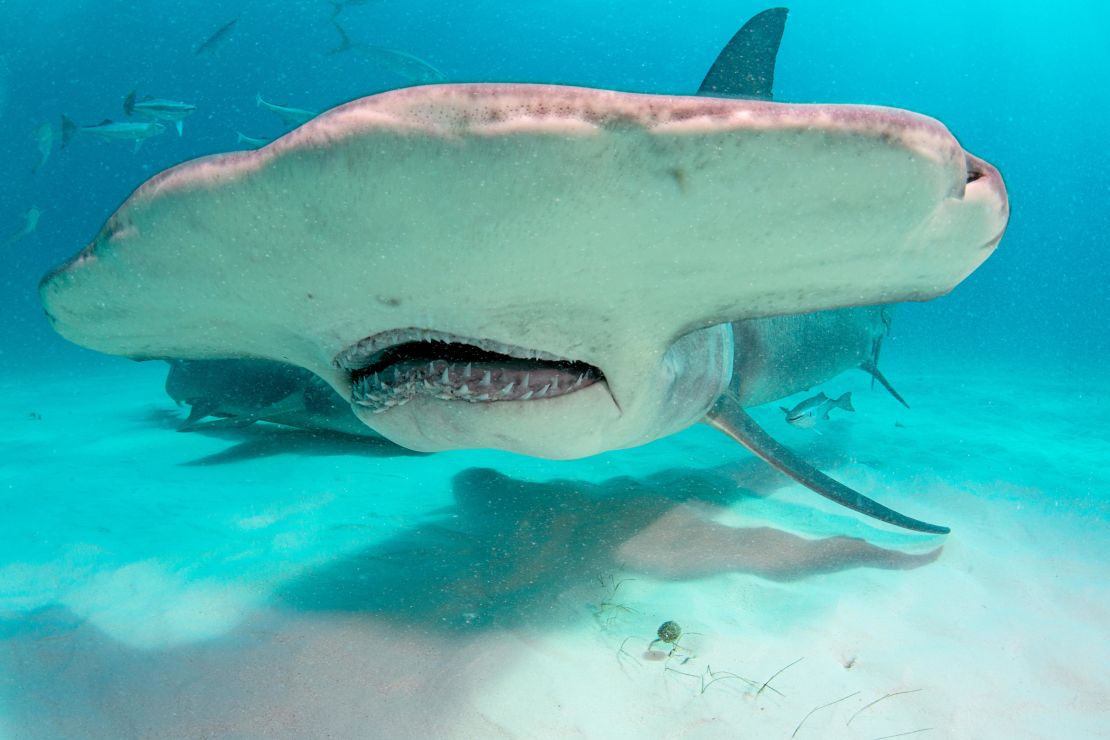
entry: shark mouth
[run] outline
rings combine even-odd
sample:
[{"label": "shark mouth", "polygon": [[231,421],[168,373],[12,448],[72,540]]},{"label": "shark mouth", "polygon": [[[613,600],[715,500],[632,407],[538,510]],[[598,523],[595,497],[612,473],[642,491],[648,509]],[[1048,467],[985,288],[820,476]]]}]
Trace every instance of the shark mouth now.
[{"label": "shark mouth", "polygon": [[364,339],[340,353],[333,362],[336,367],[347,372],[351,383],[351,403],[377,414],[405,404],[420,395],[442,400],[475,403],[546,400],[575,393],[605,379],[600,369],[584,362],[565,358],[540,350],[528,349],[486,339],[467,338],[436,331],[411,328],[384,332]]}]

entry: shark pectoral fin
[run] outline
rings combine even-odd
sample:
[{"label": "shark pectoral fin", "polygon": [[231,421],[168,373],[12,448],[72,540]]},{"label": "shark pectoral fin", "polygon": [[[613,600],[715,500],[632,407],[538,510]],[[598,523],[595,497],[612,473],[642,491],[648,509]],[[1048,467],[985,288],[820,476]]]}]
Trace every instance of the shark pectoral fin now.
[{"label": "shark pectoral fin", "polygon": [[[198,401],[194,403],[190,403],[190,411],[186,419],[177,430],[182,432],[193,431],[201,421],[217,410],[214,405],[203,401]],[[178,402],[179,407],[182,404]]]},{"label": "shark pectoral fin", "polygon": [[188,431],[207,429],[237,428],[248,426],[261,421],[281,424],[283,417],[294,414],[300,414],[306,412],[306,407],[303,389],[298,389],[270,405],[246,414],[238,415],[201,423],[195,423],[188,427]]},{"label": "shark pectoral fin", "polygon": [[202,421],[192,424],[187,427],[181,427],[177,431],[198,432],[216,430],[242,428],[254,424],[258,419],[253,416],[231,416],[218,418],[207,421]]},{"label": "shark pectoral fin", "polygon": [[868,370],[868,362],[870,367],[877,369],[879,359],[879,355],[881,351],[883,337],[881,336],[873,340],[872,345],[872,350],[871,359],[860,365],[862,369],[868,371],[871,376],[870,390],[874,390],[876,380],[875,375]]},{"label": "shark pectoral fin", "polygon": [[893,387],[881,372],[874,361],[869,360],[861,363],[860,368],[871,375],[873,384],[876,379],[899,403],[908,408],[910,408],[908,404],[904,399]]},{"label": "shark pectoral fin", "polygon": [[183,120],[179,119],[175,121],[176,130],[179,136],[183,136]]},{"label": "shark pectoral fin", "polygon": [[950,530],[946,527],[934,525],[911,518],[890,509],[829,477],[806,462],[768,435],[743,408],[732,393],[725,393],[706,416],[706,422],[735,440],[781,472],[801,483],[816,493],[852,510],[895,526],[924,533],[947,534]]}]

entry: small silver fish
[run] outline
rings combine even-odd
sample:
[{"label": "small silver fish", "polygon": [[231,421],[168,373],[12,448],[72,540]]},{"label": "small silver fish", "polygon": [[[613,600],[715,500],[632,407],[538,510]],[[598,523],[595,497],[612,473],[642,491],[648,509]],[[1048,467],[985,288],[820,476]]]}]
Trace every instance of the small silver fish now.
[{"label": "small silver fish", "polygon": [[51,153],[53,148],[54,134],[54,130],[51,124],[47,123],[43,123],[35,129],[33,136],[40,154],[39,160],[34,166],[32,170],[32,175],[36,172],[45,164]]},{"label": "small silver fish", "polygon": [[43,211],[33,206],[24,213],[24,222],[21,228],[9,236],[3,241],[3,245],[7,246],[34,233],[36,230]]},{"label": "small silver fish", "polygon": [[151,120],[173,121],[179,136],[183,136],[183,119],[196,111],[196,106],[183,102],[147,96],[140,100],[136,100],[136,91],[133,90],[125,99],[123,104],[124,112],[129,116],[137,114]]},{"label": "small silver fish", "polygon": [[353,6],[363,5],[367,4],[370,0],[327,0],[333,7],[331,18],[333,19],[337,17],[345,8]]},{"label": "small silver fish", "polygon": [[271,103],[262,99],[260,94],[256,94],[256,105],[272,112],[279,116],[284,124],[289,125],[300,125],[315,117],[317,113],[310,111]]},{"label": "small silver fish", "polygon": [[210,35],[195,49],[194,54],[197,56],[216,50],[226,40],[237,23],[238,17],[223,25]]},{"label": "small silver fish", "polygon": [[107,119],[96,125],[84,126],[79,126],[63,114],[62,119],[62,148],[66,147],[71,140],[79,134],[88,134],[107,141],[122,140],[134,142],[134,151],[138,151],[145,139],[159,135],[165,131],[165,126],[157,122],[140,123],[136,122],[114,122]]},{"label": "small silver fish", "polygon": [[340,36],[340,44],[327,53],[333,55],[346,52],[362,58],[395,74],[405,78],[413,84],[428,84],[446,81],[446,75],[426,61],[407,52],[375,45],[352,42],[345,30],[337,21],[332,22]]},{"label": "small silver fish", "polygon": [[814,396],[802,401],[790,409],[780,406],[786,417],[787,422],[799,428],[814,428],[819,421],[828,420],[830,411],[837,408],[847,411],[854,411],[851,401],[851,392],[846,392],[836,399],[831,399],[822,392]]},{"label": "small silver fish", "polygon": [[259,148],[271,142],[271,139],[249,136],[237,131],[237,144],[245,144],[253,148]]}]

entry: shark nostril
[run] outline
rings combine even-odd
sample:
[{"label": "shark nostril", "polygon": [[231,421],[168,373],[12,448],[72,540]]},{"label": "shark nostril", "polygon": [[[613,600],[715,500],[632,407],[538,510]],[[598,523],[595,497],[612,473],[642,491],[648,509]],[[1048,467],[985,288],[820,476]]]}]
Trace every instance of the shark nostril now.
[{"label": "shark nostril", "polygon": [[979,165],[981,163],[975,157],[965,156],[965,167],[966,173],[965,180],[965,184],[969,184],[978,180],[986,175]]}]

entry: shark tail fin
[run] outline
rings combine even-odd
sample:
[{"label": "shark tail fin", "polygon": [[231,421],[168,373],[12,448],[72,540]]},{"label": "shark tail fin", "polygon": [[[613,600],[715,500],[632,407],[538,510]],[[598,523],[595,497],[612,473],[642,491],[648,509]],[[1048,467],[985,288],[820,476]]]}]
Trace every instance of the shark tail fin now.
[{"label": "shark tail fin", "polygon": [[838,399],[833,400],[832,405],[850,413],[855,411],[851,401],[851,391],[843,393]]},{"label": "shark tail fin", "polygon": [[179,137],[183,136],[183,120],[179,119],[175,121],[175,126]]},{"label": "shark tail fin", "polygon": [[877,380],[897,401],[907,408],[910,408],[908,404],[904,399],[894,388],[881,372],[873,360],[868,360],[860,364],[860,368],[871,375],[873,380]]},{"label": "shark tail fin", "polygon": [[261,94],[260,93],[256,93],[256,107],[262,107],[265,101],[261,98]]},{"label": "shark tail fin", "polygon": [[136,90],[132,90],[125,98],[123,104],[123,109],[126,115],[129,116],[133,115],[136,95]]},{"label": "shark tail fin", "polygon": [[352,47],[351,41],[345,29],[333,17],[332,23],[340,36],[339,45],[327,52],[330,55],[341,53],[348,50]]},{"label": "shark tail fin", "polygon": [[770,100],[772,96],[776,60],[789,9],[780,7],[765,10],[752,17],[732,38],[717,57],[698,90],[698,95],[715,96],[730,96]]},{"label": "shark tail fin", "polygon": [[61,118],[62,124],[62,138],[61,147],[65,148],[69,143],[79,132],[79,127],[73,121],[63,114]]}]

